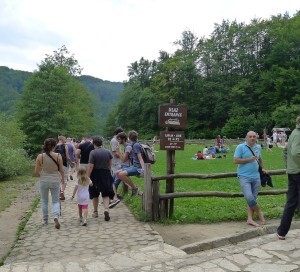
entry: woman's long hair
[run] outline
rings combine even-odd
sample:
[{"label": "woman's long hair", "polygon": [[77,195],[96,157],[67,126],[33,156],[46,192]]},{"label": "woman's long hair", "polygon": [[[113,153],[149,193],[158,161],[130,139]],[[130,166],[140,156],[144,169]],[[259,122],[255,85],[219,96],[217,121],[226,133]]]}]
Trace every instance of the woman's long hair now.
[{"label": "woman's long hair", "polygon": [[86,169],[82,167],[80,167],[77,172],[78,184],[82,186],[88,186],[90,182],[89,181],[89,177],[87,175]]},{"label": "woman's long hair", "polygon": [[53,149],[56,145],[57,143],[55,139],[51,138],[47,138],[44,142],[43,151],[47,154],[49,154]]}]

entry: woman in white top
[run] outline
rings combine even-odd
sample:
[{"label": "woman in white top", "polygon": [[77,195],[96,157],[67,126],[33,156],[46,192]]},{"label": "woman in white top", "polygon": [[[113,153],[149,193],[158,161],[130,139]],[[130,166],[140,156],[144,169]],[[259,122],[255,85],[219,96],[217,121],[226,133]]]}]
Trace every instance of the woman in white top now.
[{"label": "woman in white top", "polygon": [[38,155],[36,159],[35,170],[36,175],[40,177],[40,185],[41,199],[43,218],[43,224],[48,224],[48,205],[49,191],[51,192],[52,202],[52,207],[54,218],[55,228],[59,229],[60,227],[59,219],[60,213],[60,204],[59,200],[60,190],[60,184],[64,184],[64,170],[61,155],[53,152],[56,146],[56,142],[53,138],[49,138],[44,141],[43,153]]}]

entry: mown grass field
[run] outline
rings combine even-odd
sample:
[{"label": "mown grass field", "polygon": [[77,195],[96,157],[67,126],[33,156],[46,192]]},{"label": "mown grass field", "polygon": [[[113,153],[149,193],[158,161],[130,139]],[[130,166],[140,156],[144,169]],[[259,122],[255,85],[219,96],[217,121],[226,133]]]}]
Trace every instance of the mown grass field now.
[{"label": "mown grass field", "polygon": [[[245,220],[246,216],[246,203],[244,198],[225,198],[207,197],[205,198],[180,198],[174,200],[174,216],[168,220],[164,220],[164,223],[212,223],[224,221],[238,221]],[[175,170],[175,174],[184,173],[197,173],[202,174],[217,173],[236,172],[238,166],[233,163],[233,154],[236,146],[231,146],[226,158],[207,160],[193,160],[192,158],[198,150],[203,150],[204,146],[194,145],[186,145],[184,151],[176,151],[175,157],[176,161]],[[175,192],[210,191],[235,192],[241,192],[237,178],[225,178],[221,179],[208,180],[194,179],[175,179]],[[286,195],[279,195],[277,196],[259,196],[258,201],[267,219],[276,218],[280,218],[285,203]],[[282,148],[273,148],[271,152],[266,152],[266,148],[262,150],[262,154],[264,163],[264,168],[268,170],[284,169],[285,167],[282,157]],[[155,152],[157,161],[152,167],[153,176],[163,175],[166,174],[166,151]],[[144,219],[141,206],[141,198],[130,197],[129,195],[125,197],[126,203],[134,213],[140,220]],[[273,189],[287,189],[287,175],[281,175],[279,176],[272,176],[274,187]],[[144,180],[141,178],[133,178],[134,181],[142,191]],[[165,192],[166,181],[160,181],[160,186],[161,194]],[[260,190],[272,190],[268,186]],[[159,146],[156,146],[156,150],[159,150]]]}]

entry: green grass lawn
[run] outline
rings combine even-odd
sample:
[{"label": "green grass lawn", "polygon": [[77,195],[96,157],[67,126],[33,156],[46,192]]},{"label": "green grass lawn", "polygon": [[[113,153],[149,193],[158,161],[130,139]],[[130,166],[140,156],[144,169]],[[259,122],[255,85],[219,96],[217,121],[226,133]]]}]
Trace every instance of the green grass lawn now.
[{"label": "green grass lawn", "polygon": [[[245,220],[246,216],[246,203],[244,198],[225,198],[207,197],[195,198],[182,198],[174,199],[174,216],[163,222],[168,223],[213,223],[223,221]],[[176,151],[175,157],[176,161],[175,170],[175,174],[184,173],[192,173],[203,174],[237,172],[237,166],[233,162],[233,154],[236,146],[232,146],[226,158],[207,160],[193,160],[192,158],[198,150],[203,150],[204,146],[194,145],[186,145],[184,151]],[[222,179],[175,179],[175,192],[213,191],[230,192],[241,192],[237,178],[224,178]],[[280,217],[285,203],[286,195],[279,195],[277,196],[259,196],[258,201],[267,219]],[[264,168],[268,170],[284,169],[285,167],[282,157],[282,148],[273,148],[271,152],[266,152],[266,148],[262,150],[262,155],[264,163]],[[166,175],[166,151],[155,152],[157,161],[151,168],[154,176]],[[140,220],[144,219],[141,206],[141,198],[137,198],[126,196],[125,200],[129,207]],[[281,175],[272,177],[274,188],[266,187],[260,190],[266,190],[287,189],[287,175]],[[143,178],[132,178],[142,191],[144,184]],[[160,192],[165,194],[166,181],[160,181]],[[156,150],[160,150],[157,145]]]}]

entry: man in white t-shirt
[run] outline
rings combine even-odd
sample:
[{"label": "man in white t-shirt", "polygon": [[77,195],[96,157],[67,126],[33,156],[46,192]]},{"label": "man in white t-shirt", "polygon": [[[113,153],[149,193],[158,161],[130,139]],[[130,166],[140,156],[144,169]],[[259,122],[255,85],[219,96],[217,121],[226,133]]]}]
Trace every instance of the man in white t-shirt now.
[{"label": "man in white t-shirt", "polygon": [[113,157],[112,162],[112,171],[114,175],[114,172],[120,169],[121,165],[121,160],[117,151],[120,147],[120,145],[116,137],[118,133],[125,131],[120,127],[117,127],[114,133],[114,137],[111,139],[110,144],[110,150],[112,154]]},{"label": "man in white t-shirt", "polygon": [[[111,139],[110,144],[110,150],[112,154],[113,157],[112,162],[112,166],[111,168],[113,177],[115,177],[115,172],[120,169],[121,169],[122,162],[120,158],[119,152],[120,148],[120,144],[118,140],[117,141],[117,136],[119,133],[125,131],[120,127],[119,127],[115,129],[114,133],[114,137]],[[120,201],[117,196],[117,189],[115,185],[116,184],[113,184],[113,188],[115,195],[113,201],[111,201],[109,208],[113,208],[114,206],[120,202]]]}]

